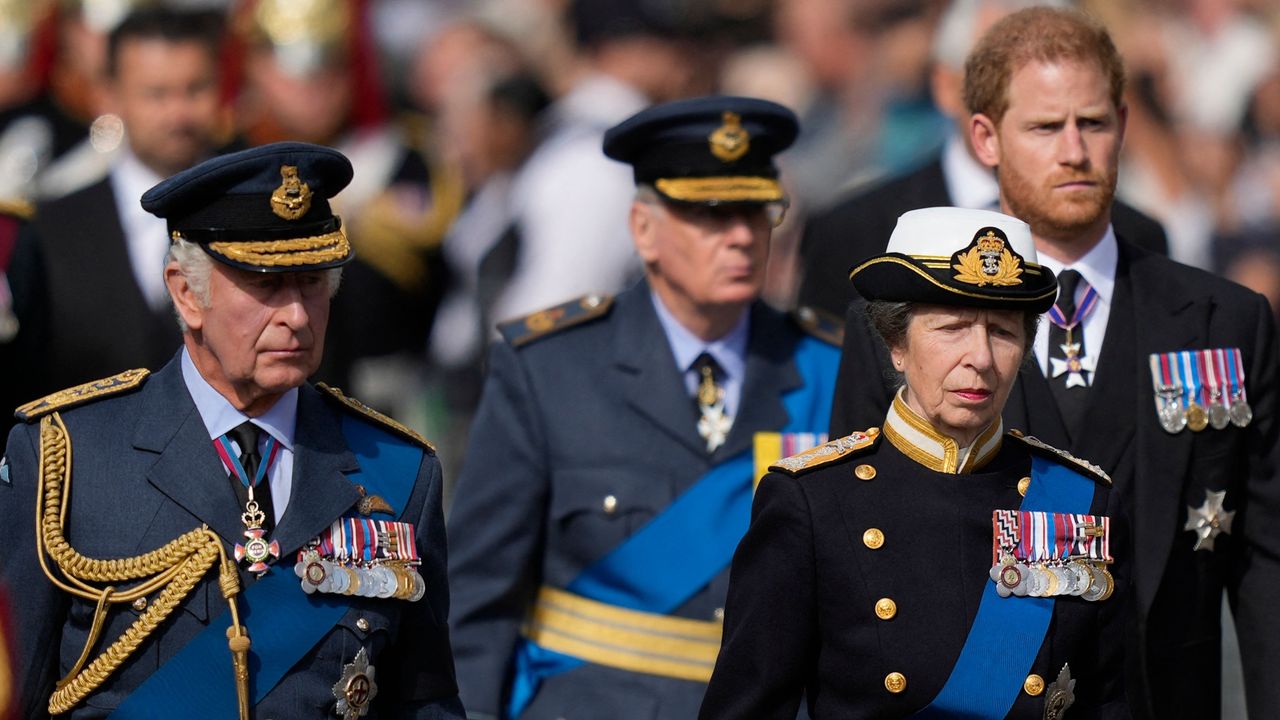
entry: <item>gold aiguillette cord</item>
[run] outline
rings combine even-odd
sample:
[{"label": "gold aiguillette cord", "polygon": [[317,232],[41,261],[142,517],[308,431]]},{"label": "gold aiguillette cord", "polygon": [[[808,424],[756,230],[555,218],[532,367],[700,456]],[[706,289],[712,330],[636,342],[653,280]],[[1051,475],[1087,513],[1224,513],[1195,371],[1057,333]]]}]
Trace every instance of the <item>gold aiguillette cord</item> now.
[{"label": "gold aiguillette cord", "polygon": [[[228,603],[233,621],[227,632],[235,676],[240,720],[249,720],[248,667],[249,636],[240,621],[235,597],[240,591],[239,577],[218,536],[204,526],[191,530],[157,549],[138,556],[107,560],[88,558],[73,549],[64,534],[71,483],[71,441],[58,412],[42,419],[40,429],[40,455],[36,515],[36,552],[42,569],[51,582],[64,592],[96,603],[94,617],[83,653],[66,677],[58,682],[47,707],[54,716],[68,711],[100,686],[176,608],[214,564],[219,562],[219,588]],[[91,662],[87,660],[101,633],[110,605],[130,602],[158,591],[158,595],[124,633]],[[100,588],[89,583],[118,583],[141,580],[122,592],[112,584]],[[45,559],[46,553],[62,573],[61,579],[52,572]]]}]

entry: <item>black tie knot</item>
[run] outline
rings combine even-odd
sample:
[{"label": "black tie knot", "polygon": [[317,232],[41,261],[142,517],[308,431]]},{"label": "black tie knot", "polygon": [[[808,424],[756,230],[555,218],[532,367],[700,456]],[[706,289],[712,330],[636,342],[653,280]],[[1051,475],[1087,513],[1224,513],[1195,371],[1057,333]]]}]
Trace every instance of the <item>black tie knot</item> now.
[{"label": "black tie knot", "polygon": [[258,467],[260,456],[258,448],[259,428],[251,422],[247,421],[230,430],[227,435],[236,442],[240,449],[239,459],[251,483]]},{"label": "black tie knot", "polygon": [[1065,270],[1058,275],[1059,294],[1055,303],[1067,321],[1070,321],[1076,309],[1075,294],[1082,277],[1078,271],[1072,270]]}]

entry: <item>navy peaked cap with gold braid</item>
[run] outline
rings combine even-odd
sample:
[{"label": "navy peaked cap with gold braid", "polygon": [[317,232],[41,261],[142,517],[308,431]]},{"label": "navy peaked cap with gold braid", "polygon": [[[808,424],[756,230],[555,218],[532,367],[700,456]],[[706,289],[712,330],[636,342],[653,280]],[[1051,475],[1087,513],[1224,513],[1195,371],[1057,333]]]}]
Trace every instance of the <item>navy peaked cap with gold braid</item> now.
[{"label": "navy peaked cap with gold braid", "polygon": [[668,200],[699,204],[742,203],[770,203],[785,199],[773,157],[791,145],[798,134],[798,122],[794,113],[779,104],[755,98],[724,96],[709,96],[661,104],[640,112],[605,132],[603,150],[608,157],[633,165],[636,184],[650,184]]},{"label": "navy peaked cap with gold braid", "polygon": [[352,180],[353,170],[348,158],[334,149],[305,143],[288,142],[265,145],[211,159],[162,181],[141,197],[142,208],[167,221],[171,238],[195,242],[217,260],[240,269],[262,272],[313,270],[341,266],[354,256],[339,217],[332,213],[329,201]]},{"label": "navy peaked cap with gold braid", "polygon": [[1045,312],[1054,304],[1058,284],[1052,271],[1040,265],[1028,224],[1016,218],[992,211],[949,207],[936,207],[910,211],[900,216],[884,253],[865,260],[850,271],[850,278],[860,295],[869,300],[913,302],[943,305]]}]

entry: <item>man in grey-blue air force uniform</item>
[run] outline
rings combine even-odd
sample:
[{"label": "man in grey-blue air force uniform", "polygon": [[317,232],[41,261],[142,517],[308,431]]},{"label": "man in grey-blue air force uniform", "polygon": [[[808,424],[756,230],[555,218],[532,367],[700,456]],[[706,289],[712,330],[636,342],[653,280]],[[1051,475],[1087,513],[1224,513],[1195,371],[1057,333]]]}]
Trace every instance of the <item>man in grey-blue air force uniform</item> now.
[{"label": "man in grey-blue air force uniform", "polygon": [[759,302],[772,226],[780,220],[786,201],[772,157],[792,143],[798,129],[793,113],[773,103],[746,98],[706,97],[652,107],[611,128],[604,137],[604,154],[633,166],[638,190],[629,213],[630,232],[645,269],[645,280],[615,297],[586,296],[505,324],[491,351],[489,373],[450,515],[453,636],[461,696],[474,718],[694,718],[718,653],[730,558],[747,525],[757,464],[824,440],[838,352],[824,320],[808,312],[789,317]]},{"label": "man in grey-blue air force uniform", "polygon": [[24,717],[119,718],[461,718],[446,624],[448,599],[439,464],[426,441],[337,391],[305,382],[320,360],[331,297],[352,250],[328,200],[352,179],[351,164],[336,150],[285,142],[214,159],[171,177],[142,195],[143,207],[166,220],[172,241],[164,277],[183,331],[184,348],[154,375],[140,369],[61,391],[21,407],[0,470],[0,580],[10,591]]}]

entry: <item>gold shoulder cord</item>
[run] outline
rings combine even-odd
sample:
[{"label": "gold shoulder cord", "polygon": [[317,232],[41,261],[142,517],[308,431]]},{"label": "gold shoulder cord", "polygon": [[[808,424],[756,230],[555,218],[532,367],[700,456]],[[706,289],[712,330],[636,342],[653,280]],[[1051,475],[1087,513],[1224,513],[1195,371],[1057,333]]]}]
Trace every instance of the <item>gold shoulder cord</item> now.
[{"label": "gold shoulder cord", "polygon": [[[220,562],[219,586],[231,609],[232,624],[227,633],[232,654],[241,720],[249,719],[248,673],[247,656],[250,641],[240,622],[235,597],[241,589],[235,565],[229,561],[220,539],[207,526],[192,530],[152,552],[133,557],[105,560],[84,557],[66,541],[64,530],[71,483],[71,447],[68,433],[58,412],[42,418],[40,431],[41,447],[37,493],[36,550],[43,571],[53,584],[65,592],[97,603],[93,622],[82,654],[66,677],[58,682],[47,710],[54,716],[68,711],[103,683],[173,611],[214,564]],[[97,644],[110,604],[128,603],[159,590],[160,594],[117,640],[85,667],[92,648]],[[112,584],[99,588],[87,583],[114,583],[148,578],[119,593]],[[45,561],[46,552],[62,572],[66,582],[55,576]]]}]

